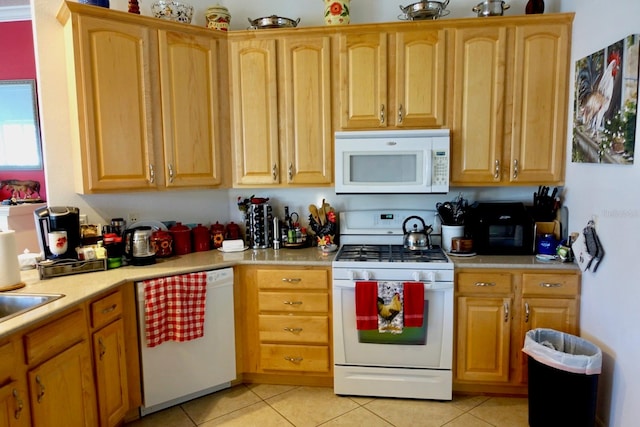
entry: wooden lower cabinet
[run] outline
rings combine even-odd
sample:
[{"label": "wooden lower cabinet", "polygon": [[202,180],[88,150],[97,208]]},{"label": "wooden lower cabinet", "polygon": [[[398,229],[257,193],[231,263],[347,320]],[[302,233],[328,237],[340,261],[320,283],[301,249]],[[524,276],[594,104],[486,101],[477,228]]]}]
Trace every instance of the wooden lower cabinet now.
[{"label": "wooden lower cabinet", "polygon": [[332,367],[330,285],[330,268],[322,267],[258,266],[236,266],[236,278],[244,294],[241,300],[245,303],[236,314],[236,322],[240,344],[238,365],[242,371],[238,376],[245,382],[267,382],[318,385],[332,385]]},{"label": "wooden lower cabinet", "polygon": [[527,355],[521,352],[527,331],[537,328],[549,328],[576,335],[579,333],[578,320],[580,285],[580,273],[575,270],[516,270],[462,269],[456,272],[456,320],[454,390],[461,392],[485,392],[527,394]]},{"label": "wooden lower cabinet", "polygon": [[24,376],[22,376],[17,368],[19,364],[19,355],[18,350],[20,347],[14,338],[5,342],[0,342],[0,427],[26,427],[30,425],[30,413],[28,403],[28,398],[27,387]]}]

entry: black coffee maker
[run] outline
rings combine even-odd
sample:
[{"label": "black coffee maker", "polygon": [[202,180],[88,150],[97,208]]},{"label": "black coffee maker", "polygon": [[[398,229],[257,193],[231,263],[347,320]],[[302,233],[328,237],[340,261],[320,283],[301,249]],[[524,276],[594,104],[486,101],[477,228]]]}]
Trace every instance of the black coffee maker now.
[{"label": "black coffee maker", "polygon": [[[79,207],[52,207],[37,208],[34,212],[34,216],[40,249],[44,254],[46,259],[78,259],[76,248],[81,245]],[[49,248],[47,238],[48,233],[53,231],[66,231],[67,235],[68,249],[64,254],[57,256],[52,253]]]}]

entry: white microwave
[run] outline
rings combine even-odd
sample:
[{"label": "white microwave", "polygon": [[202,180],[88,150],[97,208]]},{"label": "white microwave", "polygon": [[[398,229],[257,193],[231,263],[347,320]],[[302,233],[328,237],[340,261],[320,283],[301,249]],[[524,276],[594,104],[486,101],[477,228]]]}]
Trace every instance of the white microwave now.
[{"label": "white microwave", "polygon": [[345,194],[366,193],[370,194],[389,193],[445,193],[449,191],[450,131],[446,129],[428,129],[422,130],[361,131],[335,132],[335,190],[337,194]]}]

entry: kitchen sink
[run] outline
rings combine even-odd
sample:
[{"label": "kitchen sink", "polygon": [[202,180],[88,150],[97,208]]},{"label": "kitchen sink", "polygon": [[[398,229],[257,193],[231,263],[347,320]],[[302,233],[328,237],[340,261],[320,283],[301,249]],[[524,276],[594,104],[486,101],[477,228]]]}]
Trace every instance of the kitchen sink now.
[{"label": "kitchen sink", "polygon": [[56,300],[63,297],[63,294],[43,294],[9,293],[0,293],[0,322],[4,321],[21,314]]}]

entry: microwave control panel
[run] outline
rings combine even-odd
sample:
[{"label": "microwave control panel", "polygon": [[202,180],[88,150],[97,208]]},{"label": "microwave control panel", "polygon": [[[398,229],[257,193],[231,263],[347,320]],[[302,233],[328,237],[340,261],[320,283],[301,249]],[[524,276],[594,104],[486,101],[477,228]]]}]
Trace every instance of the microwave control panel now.
[{"label": "microwave control panel", "polygon": [[448,185],[449,181],[449,157],[447,152],[443,150],[434,150],[432,158],[432,173],[433,185]]}]

